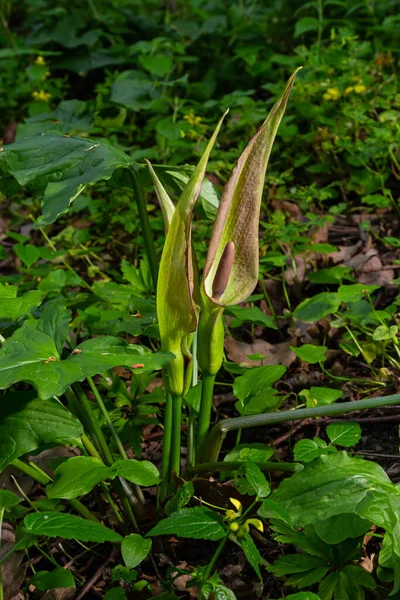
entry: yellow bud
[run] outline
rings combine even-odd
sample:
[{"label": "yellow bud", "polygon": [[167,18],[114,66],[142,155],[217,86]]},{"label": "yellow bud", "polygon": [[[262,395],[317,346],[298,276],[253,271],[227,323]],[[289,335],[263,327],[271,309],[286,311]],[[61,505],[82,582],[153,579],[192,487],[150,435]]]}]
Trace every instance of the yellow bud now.
[{"label": "yellow bud", "polygon": [[354,91],[354,87],[350,86],[351,87],[346,88],[344,92],[344,95],[348,95],[349,94],[353,91]]},{"label": "yellow bud", "polygon": [[354,86],[354,90],[357,94],[361,94],[365,92],[367,90],[366,86],[359,84],[358,84]]},{"label": "yellow bud", "polygon": [[239,530],[240,526],[238,522],[236,521],[232,523],[231,523],[229,527],[232,532],[237,532]]}]

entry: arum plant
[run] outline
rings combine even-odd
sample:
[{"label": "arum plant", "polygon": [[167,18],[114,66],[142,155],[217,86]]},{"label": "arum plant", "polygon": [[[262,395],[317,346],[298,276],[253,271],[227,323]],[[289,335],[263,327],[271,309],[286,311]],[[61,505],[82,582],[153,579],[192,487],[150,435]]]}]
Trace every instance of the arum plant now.
[{"label": "arum plant", "polygon": [[223,359],[224,343],[224,330],[222,316],[225,307],[237,304],[246,300],[256,287],[259,269],[259,217],[266,170],[271,151],[279,125],[284,115],[289,97],[298,71],[298,68],[290,78],[266,120],[250,141],[238,161],[223,191],[212,234],[206,262],[201,290],[201,312],[199,326],[199,338],[198,359],[202,374],[202,395],[197,436],[197,447],[201,448],[209,429],[215,376],[221,367]]},{"label": "arum plant", "polygon": [[218,124],[199,162],[181,196],[173,213],[170,200],[160,184],[156,186],[160,196],[167,232],[166,239],[161,259],[157,287],[157,311],[161,343],[162,348],[174,354],[175,358],[163,371],[163,379],[167,394],[164,427],[164,437],[162,475],[162,496],[166,493],[168,482],[173,473],[180,474],[180,437],[182,397],[189,387],[191,378],[191,355],[190,350],[192,334],[197,330],[199,310],[199,285],[197,269],[191,243],[191,226],[193,209],[200,194],[208,159],[225,115]]},{"label": "arum plant", "polygon": [[160,265],[157,289],[157,311],[162,349],[173,353],[176,358],[162,370],[167,396],[165,412],[161,495],[165,496],[173,474],[180,474],[180,437],[182,397],[189,389],[191,378],[191,345],[194,332],[199,329],[198,362],[202,372],[202,395],[196,446],[201,447],[209,428],[215,376],[222,365],[224,344],[223,312],[225,307],[242,302],[253,292],[258,280],[258,232],[260,208],[266,169],[274,140],[285,111],[298,69],[290,78],[266,120],[250,141],[237,163],[223,191],[213,230],[200,291],[197,267],[191,243],[191,224],[194,207],[200,194],[208,159],[225,115],[221,119],[175,208],[171,200],[149,164],[150,171],[162,210],[167,234]]}]

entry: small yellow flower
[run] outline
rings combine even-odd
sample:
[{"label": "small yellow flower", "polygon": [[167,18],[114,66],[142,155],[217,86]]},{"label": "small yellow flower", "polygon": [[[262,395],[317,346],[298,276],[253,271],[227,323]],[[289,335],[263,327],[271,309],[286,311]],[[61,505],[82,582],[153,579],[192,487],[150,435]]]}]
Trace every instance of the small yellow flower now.
[{"label": "small yellow flower", "polygon": [[32,96],[35,100],[43,102],[48,102],[51,97],[51,94],[42,90],[38,90],[40,91],[34,91],[32,94]]},{"label": "small yellow flower", "polygon": [[335,88],[328,88],[327,92],[323,94],[323,99],[325,100],[329,100],[336,101],[340,98],[341,94],[339,89],[337,87]]},{"label": "small yellow flower", "polygon": [[344,92],[344,96],[345,94],[346,96],[350,94],[350,93],[354,91],[354,87],[353,86],[349,86],[351,87],[346,88]]},{"label": "small yellow flower", "polygon": [[39,55],[34,62],[35,62],[36,65],[41,66],[45,66],[46,64],[46,62],[42,55],[41,57],[40,55]]},{"label": "small yellow flower", "polygon": [[354,86],[354,90],[357,94],[361,94],[365,92],[367,90],[366,86],[365,86],[361,84],[358,84]]},{"label": "small yellow flower", "polygon": [[191,126],[196,126],[200,125],[202,121],[201,117],[197,116],[192,112],[189,113],[183,117]]}]

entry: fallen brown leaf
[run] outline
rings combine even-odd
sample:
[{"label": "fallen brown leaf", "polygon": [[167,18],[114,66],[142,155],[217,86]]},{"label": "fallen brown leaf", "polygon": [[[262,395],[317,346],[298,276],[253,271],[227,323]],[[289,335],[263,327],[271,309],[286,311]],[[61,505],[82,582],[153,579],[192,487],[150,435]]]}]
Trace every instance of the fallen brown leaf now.
[{"label": "fallen brown leaf", "polygon": [[[253,343],[249,344],[236,340],[230,336],[225,339],[225,347],[229,358],[234,362],[239,364],[252,366],[271,365],[281,364],[285,366],[289,366],[296,360],[296,356],[290,348],[292,341],[282,343],[274,345],[270,344],[264,340],[257,340]],[[251,360],[247,356],[259,353],[266,357],[262,360]]]}]

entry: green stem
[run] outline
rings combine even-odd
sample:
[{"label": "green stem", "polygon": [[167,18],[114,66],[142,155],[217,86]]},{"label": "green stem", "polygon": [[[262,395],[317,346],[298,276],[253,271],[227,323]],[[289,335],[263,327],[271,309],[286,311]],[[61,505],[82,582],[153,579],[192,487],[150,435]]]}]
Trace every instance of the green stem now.
[{"label": "green stem", "polygon": [[74,390],[80,401],[85,413],[85,420],[87,424],[87,430],[96,443],[97,448],[106,464],[110,466],[114,461],[110,451],[98,420],[93,413],[92,407],[91,403],[84,392],[80,384],[74,384]]},{"label": "green stem", "polygon": [[[187,456],[186,463],[187,467],[192,467],[195,463],[195,433],[196,418],[194,410],[189,406],[188,434],[187,443]],[[193,372],[192,377],[192,387],[196,386],[198,383],[198,365],[197,354],[198,334],[197,329],[193,336],[192,355]]]},{"label": "green stem", "polygon": [[[244,463],[240,461],[229,461],[225,462],[211,462],[199,464],[187,470],[186,475],[192,477],[197,474],[204,473],[209,473],[225,471],[234,471],[240,468]],[[292,473],[303,469],[303,467],[299,464],[295,463],[283,463],[266,461],[261,463],[256,463],[261,470],[267,472],[273,471],[282,472],[287,472]]]},{"label": "green stem", "polygon": [[161,473],[162,479],[160,489],[160,495],[161,501],[165,499],[168,493],[169,483],[169,473],[170,459],[172,435],[172,414],[173,400],[171,395],[167,392],[165,406],[163,439],[162,452],[162,462]]},{"label": "green stem", "polygon": [[205,440],[209,431],[210,425],[212,405],[214,388],[215,376],[208,373],[203,373],[202,382],[201,402],[198,423],[197,439],[196,448],[199,449]]},{"label": "green stem", "polygon": [[[18,459],[15,459],[11,464],[20,470],[20,471],[29,476],[40,484],[45,485],[53,481],[45,472],[36,467],[35,468],[29,465]],[[68,501],[72,508],[82,516],[87,519],[92,521],[99,522],[97,518],[77,499],[70,499]]]},{"label": "green stem", "polygon": [[[1,508],[3,509],[0,509],[0,547],[1,545],[1,539],[3,521],[4,513],[5,508]],[[2,567],[0,564],[0,600],[3,600],[3,592],[2,573]]]},{"label": "green stem", "polygon": [[182,406],[182,397],[172,397],[172,433],[171,450],[170,471],[171,483],[173,484],[172,478],[174,474],[179,478],[181,463],[181,428]]},{"label": "green stem", "polygon": [[148,259],[155,292],[157,288],[158,270],[158,261],[150,226],[148,214],[143,192],[137,175],[135,171],[131,169],[132,180],[132,184],[140,222],[145,246]]},{"label": "green stem", "polygon": [[[205,584],[209,578],[217,560],[225,545],[227,541],[229,536],[227,536],[221,540],[217,548],[206,569],[204,573],[202,583]],[[203,595],[202,591],[200,591],[200,593],[199,600],[202,600],[204,596]]]},{"label": "green stem", "polygon": [[206,462],[217,461],[224,440],[228,432],[236,430],[240,428],[248,428],[304,419],[325,416],[333,416],[386,406],[400,404],[400,394],[396,394],[380,398],[372,398],[361,400],[354,402],[345,402],[337,404],[312,408],[297,409],[235,418],[227,419],[216,424],[210,433],[202,447],[201,452],[201,462]]}]

